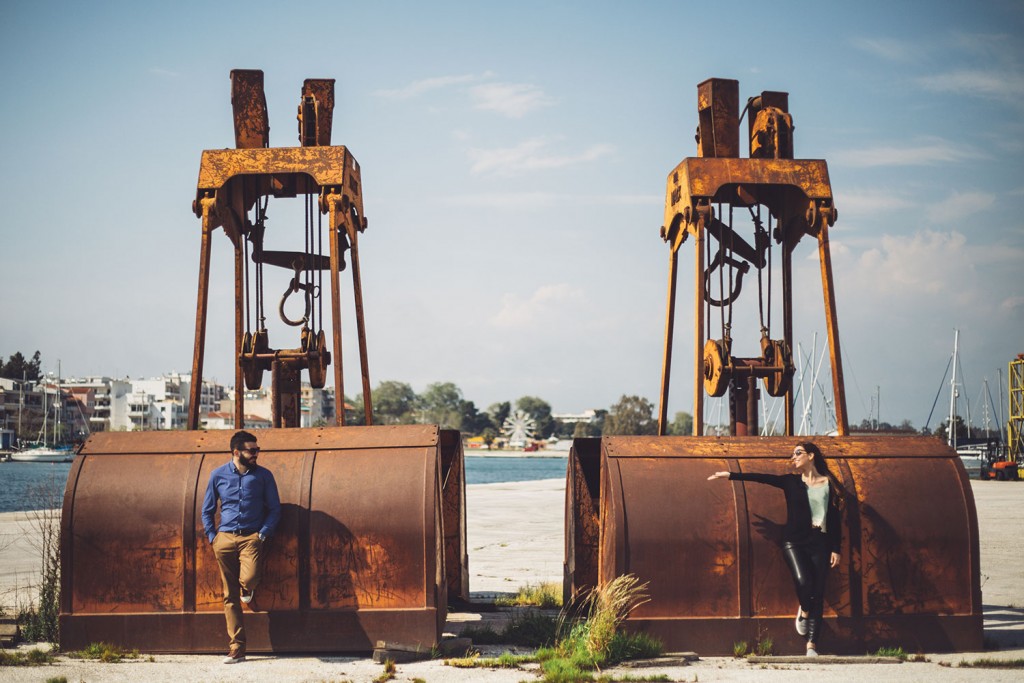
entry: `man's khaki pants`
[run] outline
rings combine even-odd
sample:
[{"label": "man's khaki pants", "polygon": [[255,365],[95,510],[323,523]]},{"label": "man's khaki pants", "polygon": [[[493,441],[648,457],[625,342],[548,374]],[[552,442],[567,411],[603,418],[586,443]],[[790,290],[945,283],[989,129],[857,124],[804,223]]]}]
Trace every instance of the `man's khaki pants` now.
[{"label": "man's khaki pants", "polygon": [[254,590],[260,581],[262,570],[261,556],[262,544],[257,533],[243,536],[225,532],[218,532],[212,544],[220,569],[223,585],[225,612],[231,651],[241,649],[244,653],[246,646],[246,640],[240,598],[240,587],[250,591]]}]

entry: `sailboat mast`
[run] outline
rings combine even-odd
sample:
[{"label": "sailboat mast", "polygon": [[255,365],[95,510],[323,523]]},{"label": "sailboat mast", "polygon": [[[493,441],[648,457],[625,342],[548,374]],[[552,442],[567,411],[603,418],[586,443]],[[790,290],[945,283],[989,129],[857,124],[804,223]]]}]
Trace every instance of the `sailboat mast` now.
[{"label": "sailboat mast", "polygon": [[956,430],[954,421],[956,414],[956,398],[957,394],[956,383],[956,374],[958,362],[958,346],[959,330],[955,329],[953,358],[952,365],[953,369],[951,383],[950,408],[948,427],[948,442],[955,450],[956,446]]}]

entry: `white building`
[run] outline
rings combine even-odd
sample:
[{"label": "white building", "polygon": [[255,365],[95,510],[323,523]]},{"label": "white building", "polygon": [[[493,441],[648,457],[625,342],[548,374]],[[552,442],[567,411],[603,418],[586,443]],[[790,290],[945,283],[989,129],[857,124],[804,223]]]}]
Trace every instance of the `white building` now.
[{"label": "white building", "polygon": [[129,380],[117,380],[103,376],[91,376],[79,379],[73,378],[63,380],[62,385],[68,389],[75,395],[88,395],[87,389],[92,389],[92,410],[88,417],[90,431],[127,431],[131,429],[132,422],[129,416],[129,396],[133,390]]},{"label": "white building", "polygon": [[552,413],[551,417],[565,424],[588,423],[593,422],[596,416],[596,411],[593,409],[583,411],[582,413]]}]

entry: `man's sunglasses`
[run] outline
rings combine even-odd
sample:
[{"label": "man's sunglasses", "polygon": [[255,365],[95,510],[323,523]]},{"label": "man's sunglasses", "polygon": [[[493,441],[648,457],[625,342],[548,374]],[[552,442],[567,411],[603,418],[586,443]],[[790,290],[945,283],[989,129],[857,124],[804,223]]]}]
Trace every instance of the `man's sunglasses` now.
[{"label": "man's sunglasses", "polygon": [[252,456],[257,456],[261,451],[260,447],[254,447],[247,449],[240,449],[240,453],[241,452],[247,453]]}]

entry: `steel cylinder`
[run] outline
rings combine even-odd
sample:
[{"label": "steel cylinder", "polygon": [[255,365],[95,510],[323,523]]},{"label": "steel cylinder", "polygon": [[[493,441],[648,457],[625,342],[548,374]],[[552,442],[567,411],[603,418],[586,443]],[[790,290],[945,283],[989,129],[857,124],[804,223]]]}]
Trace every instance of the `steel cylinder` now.
[{"label": "steel cylinder", "polygon": [[[706,480],[715,471],[786,473],[793,446],[806,439],[791,437],[608,437],[576,440],[571,453],[566,496],[566,594],[571,596],[630,572],[646,583],[650,601],[631,612],[626,627],[658,636],[669,650],[694,650],[704,654],[732,654],[734,644],[743,640],[752,646],[771,637],[777,653],[803,653],[804,642],[792,625],[798,606],[794,584],[779,547],[787,509],[782,491],[768,485],[734,480]],[[932,437],[857,436],[815,438],[831,470],[845,489],[841,562],[828,576],[820,648],[831,653],[861,654],[885,646],[900,646],[909,651],[979,650],[983,646],[978,527],[973,495],[963,465],[953,450]]]},{"label": "steel cylinder", "polygon": [[[378,639],[430,647],[438,642],[445,619],[448,587],[465,583],[465,563],[446,572],[445,556],[465,559],[464,482],[460,440],[431,425],[259,430],[260,465],[274,473],[282,503],[282,518],[275,534],[266,544],[263,578],[244,614],[249,651],[368,651]],[[62,588],[60,621],[61,649],[77,649],[99,640],[149,652],[222,652],[227,645],[221,577],[200,514],[211,470],[230,460],[230,431],[188,431],[182,432],[102,433],[90,436],[71,467],[63,504],[61,550]]]}]

